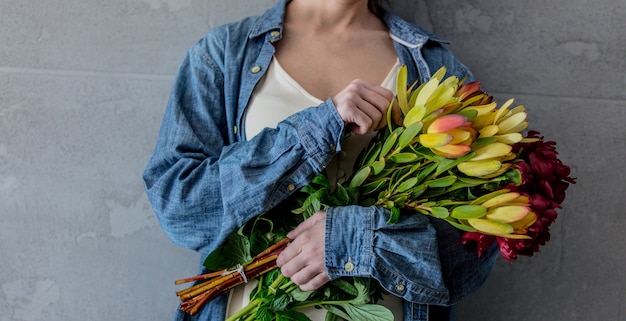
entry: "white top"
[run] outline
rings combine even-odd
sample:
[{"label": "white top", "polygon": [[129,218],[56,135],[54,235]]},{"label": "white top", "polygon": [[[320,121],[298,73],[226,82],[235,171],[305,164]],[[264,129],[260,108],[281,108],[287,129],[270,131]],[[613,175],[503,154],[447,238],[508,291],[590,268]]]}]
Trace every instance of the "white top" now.
[{"label": "white top", "polygon": [[[245,138],[250,139],[267,127],[276,128],[278,123],[294,113],[309,107],[320,105],[324,101],[313,96],[297,83],[281,66],[274,56],[264,77],[258,84],[252,95],[245,117]],[[342,142],[342,150],[336,155],[326,168],[327,175],[332,186],[337,183],[343,183],[352,173],[354,165],[359,154],[377,133],[372,133],[367,135],[351,135]],[[246,305],[249,301],[249,294],[257,282],[253,280],[249,283],[238,287],[231,291],[227,312],[227,316],[231,316]],[[403,320],[403,314],[402,299],[389,295],[385,295],[383,300],[378,303],[386,306],[393,312],[395,320]],[[401,66],[398,59],[381,85],[395,93],[396,89],[396,75]],[[325,321],[326,309],[305,308],[301,311],[314,321]]]}]

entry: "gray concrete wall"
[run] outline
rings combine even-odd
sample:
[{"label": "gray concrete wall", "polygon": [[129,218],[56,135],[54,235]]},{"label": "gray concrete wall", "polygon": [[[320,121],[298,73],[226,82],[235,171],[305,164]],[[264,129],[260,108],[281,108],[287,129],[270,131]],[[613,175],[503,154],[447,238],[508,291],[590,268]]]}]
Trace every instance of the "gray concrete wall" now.
[{"label": "gray concrete wall", "polygon": [[[169,320],[176,301],[172,280],[196,273],[198,255],[172,245],[163,234],[145,198],[140,177],[153,148],[174,72],[187,47],[213,26],[263,11],[275,0],[67,0],[63,1],[1,0],[0,13],[0,320],[21,321],[50,320]],[[626,6],[623,0],[526,2],[498,1],[393,1],[394,10],[450,40],[456,53],[472,69],[488,91],[501,99],[514,97],[529,108],[533,127],[559,143],[561,158],[571,165],[579,183],[572,187],[560,217],[553,229],[553,240],[535,257],[508,264],[501,259],[486,286],[460,306],[460,320],[626,320],[626,271],[623,267],[624,255],[626,156],[626,45]]]}]

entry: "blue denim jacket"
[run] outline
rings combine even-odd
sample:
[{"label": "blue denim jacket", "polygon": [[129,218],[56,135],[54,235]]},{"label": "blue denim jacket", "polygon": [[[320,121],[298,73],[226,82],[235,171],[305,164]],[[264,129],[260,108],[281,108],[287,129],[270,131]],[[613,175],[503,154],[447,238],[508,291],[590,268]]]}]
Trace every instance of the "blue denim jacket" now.
[{"label": "blue denim jacket", "polygon": [[[181,246],[196,250],[205,255],[220,245],[230,233],[255,216],[275,206],[321,171],[341,148],[344,125],[331,99],[292,115],[280,123],[276,129],[266,129],[249,141],[245,141],[244,114],[253,89],[266,71],[274,52],[273,43],[281,38],[286,0],[282,0],[261,16],[249,18],[213,29],[202,39],[190,48],[178,71],[155,149],[143,176],[147,194],[162,227],[172,241]],[[355,276],[375,278],[391,293],[403,298],[405,320],[421,321],[433,318],[434,311],[444,311],[436,320],[454,320],[453,312],[433,306],[451,306],[479,287],[487,277],[495,259],[494,250],[478,259],[476,253],[457,243],[460,233],[445,222],[421,215],[405,216],[395,225],[386,224],[389,212],[381,208],[350,206],[333,208],[327,210],[325,260],[329,278]],[[448,51],[436,37],[390,13],[384,12],[381,17],[388,27],[401,63],[408,66],[409,82],[428,80],[431,72],[445,64],[449,74],[472,77],[468,70]],[[209,303],[197,316],[189,317],[178,310],[174,320],[224,320],[226,295]],[[355,268],[348,271],[343,268],[349,260]]]}]

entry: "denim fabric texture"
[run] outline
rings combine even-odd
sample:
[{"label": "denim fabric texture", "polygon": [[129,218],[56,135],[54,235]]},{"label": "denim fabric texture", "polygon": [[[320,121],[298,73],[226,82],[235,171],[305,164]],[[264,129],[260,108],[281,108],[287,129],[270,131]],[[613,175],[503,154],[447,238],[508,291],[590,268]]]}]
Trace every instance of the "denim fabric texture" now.
[{"label": "denim fabric texture", "polygon": [[[148,197],[163,229],[174,243],[199,252],[204,256],[223,243],[229,234],[257,215],[277,205],[293,192],[307,184],[312,177],[322,171],[335,154],[340,150],[345,127],[330,98],[318,106],[312,106],[285,119],[274,129],[266,129],[248,141],[245,141],[244,114],[253,89],[267,69],[275,50],[272,43],[281,39],[286,1],[282,0],[264,14],[215,28],[189,49],[178,70],[153,155],[148,164],[143,177]],[[333,279],[345,276],[371,277],[377,280],[391,293],[404,299],[405,321],[423,321],[428,319],[428,304],[450,307],[482,285],[492,267],[497,253],[495,248],[481,257],[457,243],[460,233],[446,223],[421,215],[404,215],[397,224],[387,225],[388,211],[374,207],[346,206],[327,210],[326,227],[325,260],[329,277]],[[401,63],[408,66],[409,82],[428,80],[432,72],[445,65],[449,74],[472,79],[472,75],[444,46],[438,38],[390,13],[382,12],[383,20],[388,27]],[[223,296],[208,304],[200,313],[192,317],[178,310],[173,320],[224,320],[227,296]],[[444,320],[453,320],[454,312],[449,312]],[[344,268],[349,261],[354,269]]]}]

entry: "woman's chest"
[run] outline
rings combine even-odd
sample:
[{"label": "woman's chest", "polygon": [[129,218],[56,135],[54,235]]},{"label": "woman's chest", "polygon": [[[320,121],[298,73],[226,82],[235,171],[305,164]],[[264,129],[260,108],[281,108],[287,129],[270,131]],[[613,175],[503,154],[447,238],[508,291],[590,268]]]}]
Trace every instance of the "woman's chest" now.
[{"label": "woman's chest", "polygon": [[329,97],[333,97],[355,79],[361,79],[377,85],[382,83],[397,59],[397,55],[390,40],[384,37],[376,37],[350,40],[327,38],[312,38],[292,39],[295,37],[287,37],[277,43],[275,55],[288,74],[312,95],[323,100]]}]

